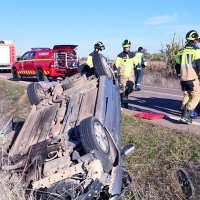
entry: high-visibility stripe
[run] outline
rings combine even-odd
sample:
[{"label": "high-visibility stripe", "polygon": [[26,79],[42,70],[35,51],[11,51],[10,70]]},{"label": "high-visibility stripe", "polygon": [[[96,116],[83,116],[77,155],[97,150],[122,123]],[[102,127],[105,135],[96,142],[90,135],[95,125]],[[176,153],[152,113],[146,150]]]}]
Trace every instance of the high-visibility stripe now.
[{"label": "high-visibility stripe", "polygon": [[53,59],[32,59],[28,60],[21,60],[17,62],[21,62],[34,61],[38,61],[45,60],[43,61],[51,60]]},{"label": "high-visibility stripe", "polygon": [[181,67],[191,67],[196,68],[197,67],[196,64],[181,64]]},{"label": "high-visibility stripe", "polygon": [[[24,71],[18,71],[18,74],[21,74],[26,75],[24,74],[32,75],[36,75],[36,71],[26,71],[22,70]],[[44,71],[44,73],[45,75],[49,75],[51,73],[48,71]]]}]

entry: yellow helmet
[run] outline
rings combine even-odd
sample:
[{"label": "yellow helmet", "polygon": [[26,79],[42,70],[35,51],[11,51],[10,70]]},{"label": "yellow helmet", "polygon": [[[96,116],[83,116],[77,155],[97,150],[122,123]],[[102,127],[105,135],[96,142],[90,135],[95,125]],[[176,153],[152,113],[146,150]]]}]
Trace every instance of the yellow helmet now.
[{"label": "yellow helmet", "polygon": [[186,40],[189,41],[193,41],[199,38],[198,37],[197,31],[193,30],[192,30],[190,31],[186,34]]},{"label": "yellow helmet", "polygon": [[122,44],[123,47],[130,47],[131,46],[131,42],[128,40],[126,38]]},{"label": "yellow helmet", "polygon": [[198,39],[200,39],[200,33],[198,36]]},{"label": "yellow helmet", "polygon": [[96,48],[100,50],[104,50],[105,48],[104,44],[102,42],[98,41],[99,42],[95,43],[94,47],[96,50]]}]

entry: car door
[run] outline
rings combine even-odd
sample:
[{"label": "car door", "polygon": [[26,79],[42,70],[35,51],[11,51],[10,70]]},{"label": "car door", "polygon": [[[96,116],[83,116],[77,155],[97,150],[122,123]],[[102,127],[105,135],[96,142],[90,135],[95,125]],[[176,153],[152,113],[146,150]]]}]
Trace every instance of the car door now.
[{"label": "car door", "polygon": [[28,74],[32,75],[34,71],[34,60],[36,53],[35,51],[31,51],[30,53],[29,51],[29,55],[28,58],[25,63],[24,65],[24,69],[26,70]]},{"label": "car door", "polygon": [[27,74],[26,71],[26,67],[27,61],[29,57],[29,53],[31,52],[28,52],[24,53],[20,60],[21,68],[21,72],[22,70],[23,74]]}]

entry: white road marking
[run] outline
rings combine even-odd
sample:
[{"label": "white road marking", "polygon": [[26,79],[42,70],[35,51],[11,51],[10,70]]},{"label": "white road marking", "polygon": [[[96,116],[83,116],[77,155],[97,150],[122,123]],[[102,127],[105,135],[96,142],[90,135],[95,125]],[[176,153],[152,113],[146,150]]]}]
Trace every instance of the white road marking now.
[{"label": "white road marking", "polygon": [[8,79],[7,78],[9,77],[3,76],[0,75],[0,77]]},{"label": "white road marking", "polygon": [[170,94],[162,93],[150,91],[145,91],[144,89],[144,93],[145,92],[151,93],[164,95],[169,96],[179,97],[183,98],[184,97],[180,95],[176,95]]},{"label": "white road marking", "polygon": [[18,81],[20,82],[28,84],[32,83],[30,82],[22,81]]},{"label": "white road marking", "polygon": [[[165,115],[169,118],[172,119],[179,121],[180,121],[180,118],[173,116],[169,115]],[[200,126],[200,123],[198,122],[192,121],[192,125],[193,124]]]},{"label": "white road marking", "polygon": [[160,87],[156,87],[152,86],[140,85],[146,87],[158,89],[157,88],[159,89],[168,90],[181,91],[181,88],[179,89],[166,88]]}]

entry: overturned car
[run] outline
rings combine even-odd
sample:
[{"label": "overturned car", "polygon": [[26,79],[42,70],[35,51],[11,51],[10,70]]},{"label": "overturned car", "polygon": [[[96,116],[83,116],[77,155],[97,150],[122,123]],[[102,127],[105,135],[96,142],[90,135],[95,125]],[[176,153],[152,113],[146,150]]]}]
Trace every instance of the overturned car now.
[{"label": "overturned car", "polygon": [[122,167],[121,160],[122,156],[130,153],[133,149],[132,145],[127,146],[121,151],[121,133],[122,123],[120,98],[118,85],[109,66],[104,58],[101,54],[96,54],[93,59],[94,68],[90,68],[86,65],[79,66],[79,73],[63,80],[58,78],[57,83],[45,91],[38,82],[33,83],[28,86],[27,91],[28,96],[32,105],[32,109],[21,129],[10,146],[8,152],[9,163],[3,165],[1,169],[19,173],[23,176],[26,184],[27,194],[37,199],[76,199],[80,200],[99,199],[118,199],[123,192],[128,189],[131,183],[130,177],[126,170]]}]

